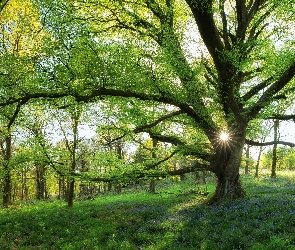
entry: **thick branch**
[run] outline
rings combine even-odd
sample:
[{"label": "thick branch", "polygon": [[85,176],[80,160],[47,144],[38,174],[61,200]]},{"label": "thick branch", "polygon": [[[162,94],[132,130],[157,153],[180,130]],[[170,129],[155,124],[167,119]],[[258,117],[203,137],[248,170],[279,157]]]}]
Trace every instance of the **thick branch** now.
[{"label": "thick branch", "polygon": [[248,119],[252,119],[253,118],[259,113],[261,109],[265,107],[277,93],[287,85],[294,76],[295,74],[295,60],[281,76],[278,80],[269,86],[268,88],[253,107],[251,107],[249,114]]},{"label": "thick branch", "polygon": [[9,131],[11,127],[14,123],[21,109],[21,107],[23,103],[24,102],[19,102],[21,103],[18,103],[14,113],[10,119],[9,118],[9,122],[7,126],[8,131]]},{"label": "thick branch", "polygon": [[148,8],[152,11],[155,16],[156,16],[160,19],[162,19],[164,17],[164,13],[162,9],[160,7],[158,3],[154,0],[145,0],[146,3]]},{"label": "thick branch", "polygon": [[241,40],[242,41],[246,40],[245,39],[246,30],[248,25],[247,18],[247,14],[245,0],[236,0],[237,18],[238,23],[237,32],[237,38]]},{"label": "thick branch", "polygon": [[242,100],[245,101],[247,101],[252,97],[269,85],[271,80],[274,78],[272,77],[269,78],[255,86],[250,90],[243,96],[242,95]]},{"label": "thick branch", "polygon": [[5,6],[8,4],[9,0],[0,0],[0,13],[1,13]]},{"label": "thick branch", "polygon": [[283,120],[287,121],[288,120],[293,120],[295,123],[295,115],[275,115],[271,116],[263,119],[272,119]]},{"label": "thick branch", "polygon": [[163,121],[175,116],[185,113],[181,110],[179,110],[163,116],[159,118],[155,121],[149,124],[144,125],[140,126],[133,130],[134,133],[144,132],[146,130],[156,126],[157,125]]},{"label": "thick branch", "polygon": [[[138,180],[142,179],[157,178],[164,178],[168,176],[180,175],[182,174],[194,172],[200,170],[208,170],[209,165],[204,164],[197,162],[196,163],[189,167],[179,169],[175,170],[161,171],[157,171],[137,170],[129,172],[125,172],[122,176],[98,177],[88,178],[86,177],[87,180],[95,182],[110,182],[117,181],[121,179],[129,180],[128,181],[129,183]],[[83,176],[79,174],[74,174],[76,175],[83,178]]]},{"label": "thick branch", "polygon": [[12,104],[18,103],[22,103],[22,105],[27,103],[28,102],[32,99],[47,98],[54,98],[52,99],[61,98],[67,96],[71,96],[67,93],[45,93],[47,92],[41,93],[42,92],[38,93],[28,94],[22,97],[16,98],[12,98],[0,103],[0,105],[1,107],[8,106]]},{"label": "thick branch", "polygon": [[227,17],[225,11],[224,4],[225,6],[225,1],[221,1],[220,4],[219,9],[220,7],[220,14],[222,18],[223,29],[222,36],[222,37],[224,41],[225,47],[228,49],[230,49],[229,36],[228,28],[227,25],[228,27]]},{"label": "thick branch", "polygon": [[[58,93],[48,93],[44,92],[29,94],[22,97],[16,98],[12,98],[0,103],[0,107],[7,106],[16,103],[20,103],[25,104],[33,99],[44,98],[55,99],[64,97],[71,96],[75,98],[77,102],[92,102],[95,98],[105,96],[123,97],[128,98],[136,98],[145,101],[150,100],[158,102],[172,105],[181,109],[171,116],[180,114],[181,113],[185,113],[189,116],[193,118],[205,132],[207,132],[215,129],[212,124],[209,123],[206,119],[201,117],[196,113],[192,107],[185,103],[181,103],[177,98],[171,98],[168,95],[164,96],[157,94],[152,95],[143,93],[137,93],[129,90],[111,89],[102,88],[94,90],[89,94],[85,95],[81,95],[77,93],[72,93],[70,94],[66,92]],[[159,120],[154,122],[156,124],[162,121]],[[171,115],[167,115],[166,119]],[[151,126],[151,124],[146,126]]]},{"label": "thick branch", "polygon": [[295,143],[287,142],[283,141],[279,141],[263,142],[258,142],[246,139],[245,142],[247,144],[253,146],[268,146],[276,144],[287,145],[285,146],[295,147]]},{"label": "thick branch", "polygon": [[194,18],[196,22],[201,36],[210,54],[211,55],[218,70],[222,70],[223,66],[219,56],[219,52],[223,51],[224,47],[218,33],[218,31],[214,21],[212,6],[213,5],[212,0],[194,1],[196,0],[186,0],[186,2],[189,6],[193,14]]},{"label": "thick branch", "polygon": [[209,165],[204,164],[197,162],[196,163],[189,167],[182,168],[174,170],[168,171],[167,171],[169,175],[173,176],[174,175],[180,175],[193,172],[200,170],[207,170],[209,169]]},{"label": "thick branch", "polygon": [[173,157],[178,151],[179,150],[174,150],[176,151],[173,151],[170,155],[155,163],[150,165],[145,166],[145,170],[147,170],[152,169],[158,166],[162,163],[165,162]]},{"label": "thick branch", "polygon": [[149,132],[150,137],[159,141],[173,144],[174,145],[184,146],[186,144],[183,142],[179,139],[175,137],[171,136],[167,136],[159,134],[154,133],[151,131],[147,131],[148,134]]}]

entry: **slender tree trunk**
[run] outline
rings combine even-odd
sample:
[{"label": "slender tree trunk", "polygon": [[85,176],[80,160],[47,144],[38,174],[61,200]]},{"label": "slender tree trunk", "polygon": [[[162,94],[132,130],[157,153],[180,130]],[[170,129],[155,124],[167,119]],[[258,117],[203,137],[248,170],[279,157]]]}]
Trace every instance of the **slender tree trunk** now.
[{"label": "slender tree trunk", "polygon": [[273,146],[272,164],[271,173],[271,178],[276,178],[277,159],[277,144],[278,136],[279,120],[277,119],[275,120],[274,121],[274,142],[275,142]]},{"label": "slender tree trunk", "polygon": [[[75,180],[73,176],[71,176],[69,177],[68,188],[67,198],[68,206],[71,207],[72,207],[74,202],[74,194],[75,184]],[[76,168],[76,161],[75,148],[73,151],[72,158],[72,162],[71,167],[70,174],[74,173]]]},{"label": "slender tree trunk", "polygon": [[111,191],[112,189],[112,183],[110,182],[108,182],[107,187],[107,191]]},{"label": "slender tree trunk", "polygon": [[73,206],[74,200],[75,178],[74,180],[73,174],[75,173],[76,169],[77,162],[76,161],[76,154],[78,139],[78,119],[79,118],[75,117],[73,119],[73,137],[74,135],[73,142],[73,146],[71,152],[72,158],[72,162],[71,166],[70,173],[72,176],[70,176],[69,180],[68,199],[68,206],[71,207]]},{"label": "slender tree trunk", "polygon": [[62,199],[67,200],[67,186],[66,181],[64,176],[60,176],[59,179],[59,192],[58,199]]},{"label": "slender tree trunk", "polygon": [[205,184],[206,186],[207,182],[206,180],[207,174],[207,173],[204,169],[202,172],[202,178],[203,184]]},{"label": "slender tree trunk", "polygon": [[25,166],[22,170],[21,175],[21,180],[22,178],[21,183],[21,200],[24,200],[25,198],[26,181],[26,168]]},{"label": "slender tree trunk", "polygon": [[[152,158],[155,159],[156,159],[156,153],[154,151],[156,148],[158,142],[159,141],[153,138],[152,141]],[[150,180],[149,191],[151,193],[155,193],[156,181],[154,180]]]},{"label": "slender tree trunk", "polygon": [[261,156],[263,149],[264,148],[260,147],[259,150],[257,161],[255,169],[255,177],[257,178],[259,175],[259,167]]},{"label": "slender tree trunk", "polygon": [[11,173],[9,161],[10,161],[12,153],[12,139],[11,135],[8,135],[5,139],[6,148],[5,146],[4,164],[3,168],[4,172],[3,183],[3,205],[4,207],[8,207],[11,203],[11,195],[12,191],[11,182]]},{"label": "slender tree trunk", "polygon": [[250,150],[250,145],[247,145],[246,150],[246,160],[245,169],[245,173],[246,175],[249,174],[249,164]]},{"label": "slender tree trunk", "polygon": [[58,199],[60,200],[62,197],[62,182],[61,177],[59,177],[58,182]]},{"label": "slender tree trunk", "polygon": [[71,207],[73,206],[74,202],[74,196],[75,182],[74,178],[71,177],[69,182],[68,197],[68,206]]},{"label": "slender tree trunk", "polygon": [[149,189],[150,194],[151,193],[155,193],[155,180],[151,180],[150,182]]},{"label": "slender tree trunk", "polygon": [[122,184],[120,183],[115,183],[114,188],[115,192],[118,194],[120,194],[122,191]]}]

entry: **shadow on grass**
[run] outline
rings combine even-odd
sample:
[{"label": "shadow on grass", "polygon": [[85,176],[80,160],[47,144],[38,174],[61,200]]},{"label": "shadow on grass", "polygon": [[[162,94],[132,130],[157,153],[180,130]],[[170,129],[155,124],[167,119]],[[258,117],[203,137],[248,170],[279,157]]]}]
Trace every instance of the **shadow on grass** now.
[{"label": "shadow on grass", "polygon": [[[116,196],[102,196],[93,201],[77,202],[73,208],[69,208],[63,203],[58,202],[46,203],[46,202],[20,208],[17,207],[0,211],[0,243],[1,249],[150,249],[245,249],[295,249],[295,199],[292,193],[295,189],[294,185],[287,189],[291,192],[286,193],[281,182],[281,187],[267,195],[255,196],[255,193],[248,198],[232,203],[225,203],[221,205],[207,207],[203,202],[206,198],[202,196],[196,196],[194,192],[184,192],[176,194],[169,194],[165,193],[155,194],[140,193],[136,194],[124,194]],[[248,182],[250,189],[261,188],[265,183]]]}]

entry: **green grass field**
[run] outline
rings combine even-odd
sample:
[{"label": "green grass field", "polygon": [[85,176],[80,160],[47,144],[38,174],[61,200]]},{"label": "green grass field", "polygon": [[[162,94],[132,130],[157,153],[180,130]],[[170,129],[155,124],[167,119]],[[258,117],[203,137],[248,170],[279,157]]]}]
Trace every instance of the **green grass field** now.
[{"label": "green grass field", "polygon": [[[119,195],[109,194],[104,194],[93,200],[76,202],[73,208],[68,208],[65,203],[60,201],[42,202],[35,201],[28,204],[21,203],[8,209],[0,209],[0,249],[90,249],[167,249],[171,250],[190,249],[217,249],[286,250],[295,249],[295,183],[294,174],[286,173],[279,173],[276,181],[262,176],[258,180],[250,176],[242,176],[243,183],[248,195],[247,198],[231,203],[209,206],[204,203],[207,198],[203,195],[196,195],[196,188],[191,181],[162,183],[158,184],[158,194],[152,194],[142,191],[123,193]],[[211,195],[214,190],[214,184],[208,184],[208,190]]]}]

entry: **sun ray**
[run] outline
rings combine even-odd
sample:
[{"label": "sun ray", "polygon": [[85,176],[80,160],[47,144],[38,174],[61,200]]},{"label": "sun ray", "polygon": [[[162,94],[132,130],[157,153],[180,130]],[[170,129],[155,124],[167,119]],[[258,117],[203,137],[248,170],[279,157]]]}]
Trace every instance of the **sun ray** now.
[{"label": "sun ray", "polygon": [[221,137],[219,138],[223,141],[227,141],[229,138],[229,134],[225,132],[221,132],[219,137]]}]

